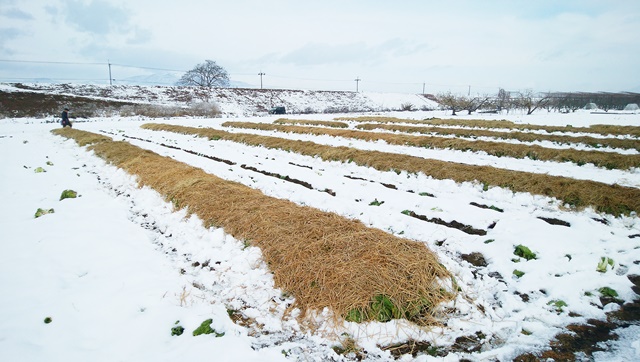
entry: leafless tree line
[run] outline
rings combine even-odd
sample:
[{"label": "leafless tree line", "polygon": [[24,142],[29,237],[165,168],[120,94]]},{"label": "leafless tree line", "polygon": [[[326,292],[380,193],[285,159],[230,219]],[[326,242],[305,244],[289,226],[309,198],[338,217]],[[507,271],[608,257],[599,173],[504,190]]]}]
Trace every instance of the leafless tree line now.
[{"label": "leafless tree line", "polygon": [[593,103],[597,108],[606,112],[613,110],[622,110],[631,103],[640,104],[640,93],[621,92],[617,93],[601,92],[556,92],[536,93],[530,90],[515,92],[511,92],[501,89],[494,95],[457,95],[449,92],[436,95],[433,99],[439,103],[443,109],[450,110],[454,116],[458,112],[467,111],[469,115],[474,112],[489,113],[509,112],[513,110],[524,110],[528,115],[539,109],[545,109],[549,111],[556,111],[565,113],[584,108]]}]

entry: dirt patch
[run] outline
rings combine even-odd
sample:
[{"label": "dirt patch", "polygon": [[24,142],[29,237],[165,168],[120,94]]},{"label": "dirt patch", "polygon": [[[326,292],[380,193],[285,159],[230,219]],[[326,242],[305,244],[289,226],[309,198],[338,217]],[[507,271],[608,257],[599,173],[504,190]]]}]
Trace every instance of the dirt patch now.
[{"label": "dirt patch", "polygon": [[554,218],[541,217],[537,217],[537,218],[546,222],[552,225],[556,225],[570,227],[571,225],[570,223],[565,221]]},{"label": "dirt patch", "polygon": [[443,220],[439,218],[430,218],[424,215],[418,214],[412,211],[407,210],[402,213],[407,215],[418,219],[436,224],[445,226],[459,230],[468,234],[475,235],[480,235],[482,236],[487,234],[487,231],[480,229],[473,228],[472,226],[461,223],[455,220],[448,222]]}]

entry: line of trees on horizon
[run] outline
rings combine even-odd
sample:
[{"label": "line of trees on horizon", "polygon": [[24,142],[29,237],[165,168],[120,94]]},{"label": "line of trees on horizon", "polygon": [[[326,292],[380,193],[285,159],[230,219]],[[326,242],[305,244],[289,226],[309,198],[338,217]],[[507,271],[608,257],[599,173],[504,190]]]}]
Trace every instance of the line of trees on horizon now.
[{"label": "line of trees on horizon", "polygon": [[487,94],[474,96],[466,95],[459,95],[448,92],[427,97],[439,103],[441,108],[452,111],[453,116],[458,112],[467,111],[469,115],[474,112],[497,113],[504,111],[521,110],[526,111],[527,115],[531,114],[535,111],[541,109],[566,113],[575,111],[582,108],[599,109],[607,112],[611,110],[623,110],[630,104],[640,104],[640,93],[624,92],[613,93],[609,92],[533,92],[532,90],[512,92],[501,89],[494,95]]}]

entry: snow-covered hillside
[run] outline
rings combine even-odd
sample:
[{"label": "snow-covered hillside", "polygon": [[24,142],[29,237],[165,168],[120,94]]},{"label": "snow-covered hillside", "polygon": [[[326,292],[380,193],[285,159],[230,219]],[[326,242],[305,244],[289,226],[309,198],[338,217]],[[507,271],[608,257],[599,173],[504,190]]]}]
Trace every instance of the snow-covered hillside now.
[{"label": "snow-covered hillside", "polygon": [[122,101],[173,106],[207,102],[217,104],[224,117],[235,117],[265,115],[272,107],[285,106],[287,113],[342,113],[349,112],[394,111],[406,109],[419,110],[433,110],[438,108],[438,104],[422,95],[414,94],[332,91],[315,91],[233,88],[213,88],[146,86],[51,84],[0,84],[0,91],[11,92],[35,92],[59,95],[88,97],[93,99]]}]

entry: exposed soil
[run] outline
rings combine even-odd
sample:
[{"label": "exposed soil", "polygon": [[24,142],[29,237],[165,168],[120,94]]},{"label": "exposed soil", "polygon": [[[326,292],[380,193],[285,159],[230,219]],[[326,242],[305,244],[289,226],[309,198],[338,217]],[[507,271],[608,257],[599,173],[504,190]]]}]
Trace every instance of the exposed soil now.
[{"label": "exposed soil", "polygon": [[428,218],[427,216],[418,214],[412,211],[408,211],[407,215],[425,221],[441,225],[460,230],[468,234],[475,235],[480,235],[482,236],[487,234],[487,231],[480,229],[473,228],[472,226],[464,224],[454,220],[447,222],[439,218]]},{"label": "exposed soil", "polygon": [[554,218],[540,217],[537,218],[541,220],[542,220],[552,225],[557,225],[569,227],[572,225],[568,222]]}]

